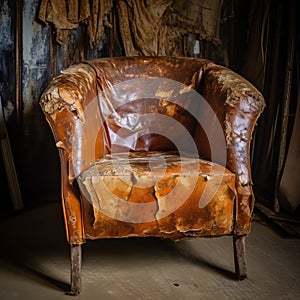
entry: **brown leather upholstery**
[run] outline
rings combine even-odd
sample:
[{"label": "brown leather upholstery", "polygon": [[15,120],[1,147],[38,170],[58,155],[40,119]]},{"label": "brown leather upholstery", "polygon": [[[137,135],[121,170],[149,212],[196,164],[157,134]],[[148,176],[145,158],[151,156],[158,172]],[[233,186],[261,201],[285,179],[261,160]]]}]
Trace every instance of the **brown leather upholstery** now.
[{"label": "brown leather upholstery", "polygon": [[[53,79],[43,94],[40,103],[53,132],[60,155],[61,165],[62,199],[68,241],[72,245],[80,245],[87,239],[132,236],[155,236],[179,239],[188,236],[218,236],[226,234],[241,236],[249,233],[254,200],[252,189],[250,162],[250,143],[255,124],[264,107],[264,98],[250,83],[232,71],[204,59],[160,57],[124,57],[91,60],[72,66]],[[189,195],[176,207],[177,192],[171,193],[178,182],[182,189],[189,190]],[[212,195],[210,199],[202,200],[203,195]],[[140,187],[137,183],[147,181],[147,185]],[[164,167],[163,174],[159,167],[161,163]],[[155,167],[149,171],[151,161]],[[137,205],[145,203],[150,205]]]},{"label": "brown leather upholstery", "polygon": [[156,151],[145,152],[123,153],[119,153],[112,155],[107,155],[81,174],[78,179],[84,195],[88,197],[90,201],[84,201],[84,216],[85,236],[90,239],[99,238],[138,236],[157,236],[165,238],[178,239],[185,237],[202,236],[214,236],[232,233],[234,224],[233,209],[235,198],[235,175],[225,168],[207,161],[195,158],[180,157],[177,153]]}]

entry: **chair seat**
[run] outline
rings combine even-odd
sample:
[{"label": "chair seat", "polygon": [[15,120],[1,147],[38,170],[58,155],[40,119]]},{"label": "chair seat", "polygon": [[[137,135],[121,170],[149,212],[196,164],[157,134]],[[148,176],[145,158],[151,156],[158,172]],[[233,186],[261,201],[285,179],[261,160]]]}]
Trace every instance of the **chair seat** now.
[{"label": "chair seat", "polygon": [[135,152],[107,155],[92,165],[78,177],[78,181],[82,193],[83,205],[90,206],[87,213],[83,216],[86,229],[85,233],[87,238],[98,238],[134,236],[157,236],[176,239],[188,236],[195,236],[220,235],[232,233],[234,220],[233,213],[235,194],[235,175],[225,168],[217,164],[194,157],[183,157],[174,152],[167,152],[154,151],[150,152]]}]

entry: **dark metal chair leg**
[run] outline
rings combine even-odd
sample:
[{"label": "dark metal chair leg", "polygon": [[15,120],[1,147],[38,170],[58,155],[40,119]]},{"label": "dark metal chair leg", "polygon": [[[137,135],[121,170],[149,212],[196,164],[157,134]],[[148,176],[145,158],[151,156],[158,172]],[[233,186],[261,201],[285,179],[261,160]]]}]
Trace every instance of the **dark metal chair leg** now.
[{"label": "dark metal chair leg", "polygon": [[81,290],[81,245],[71,245],[71,289],[70,294],[75,296],[79,294]]},{"label": "dark metal chair leg", "polygon": [[233,239],[234,256],[235,268],[235,273],[238,279],[241,280],[245,279],[247,276],[246,256],[245,249],[245,236],[234,236]]}]

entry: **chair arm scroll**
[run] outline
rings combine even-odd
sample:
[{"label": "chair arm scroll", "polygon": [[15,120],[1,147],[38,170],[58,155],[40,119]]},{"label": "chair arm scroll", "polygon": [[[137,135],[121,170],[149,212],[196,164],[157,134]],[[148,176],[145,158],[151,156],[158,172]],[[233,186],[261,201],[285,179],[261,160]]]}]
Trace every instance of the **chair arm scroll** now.
[{"label": "chair arm scroll", "polygon": [[244,78],[232,71],[224,67],[216,65],[208,65],[204,75],[203,91],[203,95],[215,111],[222,125],[226,142],[227,154],[227,158],[226,167],[236,175],[237,203],[235,233],[239,235],[247,234],[250,229],[250,220],[254,203],[254,198],[252,188],[251,170],[250,161],[250,145],[254,128],[259,117],[265,106],[264,98],[258,90]]},{"label": "chair arm scroll", "polygon": [[[70,182],[101,155],[101,145],[95,151],[95,148],[99,143],[97,136],[91,136],[90,132],[94,130],[93,126],[99,127],[100,121],[96,120],[98,116],[97,83],[95,70],[88,64],[83,63],[69,67],[53,79],[41,97],[40,104],[47,118],[55,138],[57,147],[68,153],[67,157],[69,169],[68,174]],[[102,134],[97,132],[93,135]]]}]

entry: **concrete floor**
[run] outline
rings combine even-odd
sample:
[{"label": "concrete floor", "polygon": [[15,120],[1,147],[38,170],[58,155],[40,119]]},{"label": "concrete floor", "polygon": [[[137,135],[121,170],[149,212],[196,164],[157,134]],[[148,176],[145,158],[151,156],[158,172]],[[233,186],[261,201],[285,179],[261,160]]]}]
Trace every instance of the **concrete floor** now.
[{"label": "concrete floor", "polygon": [[[300,239],[286,238],[280,235],[261,220],[255,218],[251,233],[247,239],[247,257],[249,278],[241,282],[233,279],[232,237],[192,240],[175,243],[170,241],[157,239],[129,239],[88,241],[83,248],[83,268],[82,272],[83,290],[77,299],[128,299],[132,300],[137,299],[241,299],[300,299]],[[0,222],[1,245],[0,254],[0,300],[17,299],[76,299],[65,294],[69,281],[69,249],[65,239],[60,204],[51,204],[18,215]]]}]

